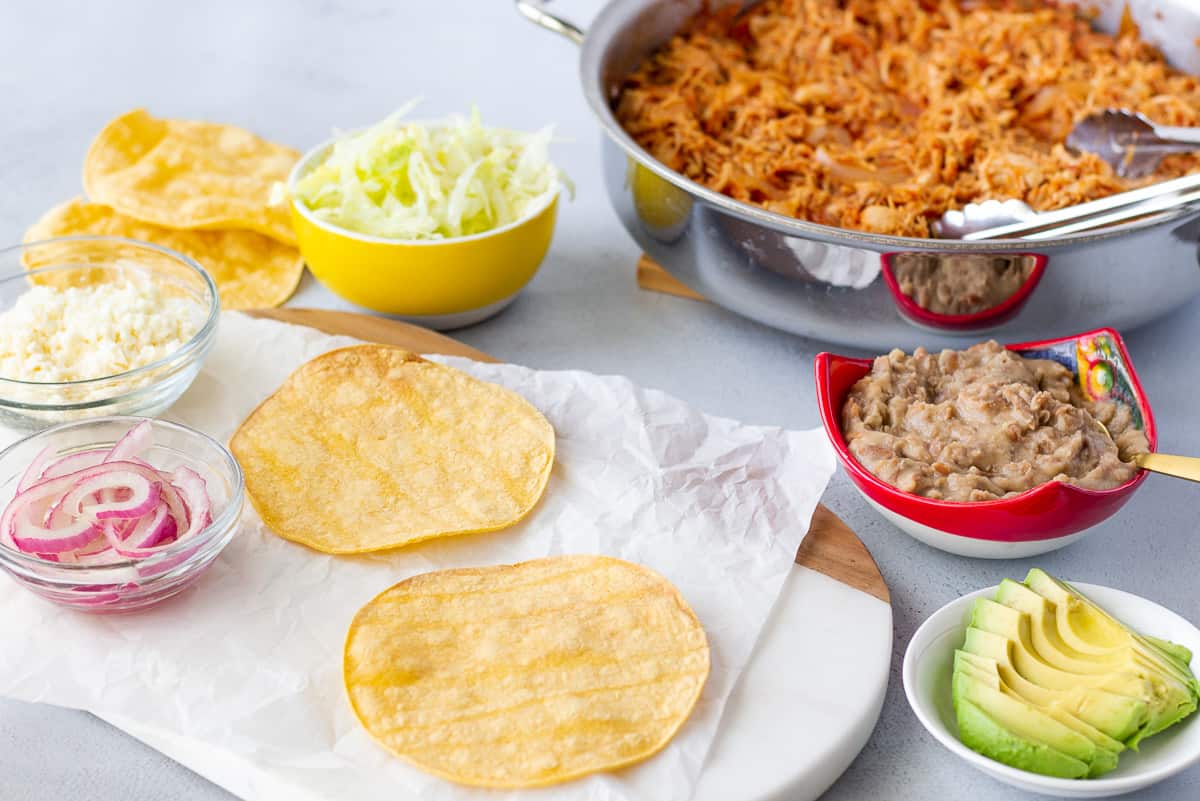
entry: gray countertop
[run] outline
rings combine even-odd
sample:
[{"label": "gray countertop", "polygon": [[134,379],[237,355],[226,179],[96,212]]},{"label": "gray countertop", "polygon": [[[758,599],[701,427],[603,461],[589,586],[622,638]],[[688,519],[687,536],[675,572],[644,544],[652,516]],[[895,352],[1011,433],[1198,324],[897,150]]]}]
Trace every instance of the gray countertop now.
[{"label": "gray countertop", "polygon": [[[8,3],[0,27],[0,91],[5,115],[0,134],[0,242],[15,242],[43,210],[78,193],[82,154],[94,133],[117,113],[142,105],[159,115],[233,122],[301,148],[326,138],[332,127],[349,128],[376,120],[413,97],[424,96],[419,117],[435,117],[479,104],[488,122],[525,129],[556,121],[562,141],[554,155],[578,185],[577,199],[564,205],[553,247],[539,275],[508,311],[455,335],[502,358],[540,368],[575,368],[623,375],[686,399],[708,413],[799,429],[819,426],[811,379],[811,359],[822,346],[751,323],[710,305],[638,291],[632,271],[638,252],[606,204],[598,162],[599,134],[578,90],[573,47],[521,21],[507,0],[339,0],[213,0],[204,3],[138,2],[72,2]],[[922,618],[962,593],[1025,573],[1031,562],[984,562],[950,556],[916,543],[874,514],[839,473],[824,499],[869,545],[892,591],[896,632],[892,682],[879,726],[861,756],[825,796],[833,800],[960,798],[989,801],[1022,797],[961,763],[924,733],[903,698],[898,670],[903,649]],[[38,705],[0,701],[0,800],[17,801],[76,799],[215,801],[232,796],[88,714]],[[1195,543],[1197,488],[1182,482],[1153,476],[1125,509],[1078,544],[1036,561],[1054,573],[1143,595],[1200,621]],[[1164,449],[1200,454],[1195,388],[1200,378],[1194,343],[1200,341],[1200,305],[1193,304],[1127,339],[1155,408]],[[1200,798],[1200,769],[1194,769],[1144,794],[1146,799]],[[308,277],[292,305],[346,307]],[[600,6],[598,0],[563,0],[560,11],[583,22]]]}]

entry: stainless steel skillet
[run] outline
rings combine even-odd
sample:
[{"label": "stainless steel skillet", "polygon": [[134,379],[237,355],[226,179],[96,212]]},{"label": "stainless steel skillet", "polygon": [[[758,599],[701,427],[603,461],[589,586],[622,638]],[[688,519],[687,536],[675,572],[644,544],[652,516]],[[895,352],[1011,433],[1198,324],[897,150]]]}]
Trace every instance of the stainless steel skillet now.
[{"label": "stainless steel skillet", "polygon": [[[781,329],[822,340],[869,349],[959,344],[986,331],[1003,340],[1020,341],[1063,335],[1106,325],[1125,330],[1150,322],[1200,294],[1200,209],[1160,214],[1109,229],[1044,241],[1003,240],[975,243],[877,235],[815,224],[768,212],[700,186],[657,162],[623,131],[610,108],[623,78],[702,6],[703,0],[613,0],[603,7],[585,33],[535,0],[516,0],[522,14],[578,43],[581,88],[606,135],[602,155],[607,193],[623,225],[645,251],[685,284],[731,310]],[[1101,11],[1097,26],[1115,30],[1126,1],[1145,38],[1159,45],[1176,66],[1200,74],[1200,5],[1186,0],[1088,0]],[[962,313],[925,308],[904,290],[906,275],[957,276],[970,271],[1011,275],[1016,268],[1032,276],[1018,300]]]}]

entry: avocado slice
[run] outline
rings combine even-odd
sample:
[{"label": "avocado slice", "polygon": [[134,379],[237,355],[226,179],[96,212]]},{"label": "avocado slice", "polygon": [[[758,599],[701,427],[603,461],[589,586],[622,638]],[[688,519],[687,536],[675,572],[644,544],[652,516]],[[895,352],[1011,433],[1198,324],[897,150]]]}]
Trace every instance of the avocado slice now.
[{"label": "avocado slice", "polygon": [[973,750],[995,760],[1016,768],[1046,775],[1064,778],[1081,778],[1087,775],[1089,768],[1085,763],[1063,754],[1045,745],[1024,740],[1014,735],[1002,725],[994,721],[978,707],[964,698],[956,698],[955,707],[959,736],[963,743]]},{"label": "avocado slice", "polygon": [[974,676],[957,670],[953,677],[953,694],[960,739],[969,747],[991,758],[1014,767],[1046,775],[1068,778],[1082,778],[1088,775],[1097,750],[1095,744],[1080,734]]},{"label": "avocado slice", "polygon": [[1067,690],[1077,687],[1096,687],[1142,699],[1153,690],[1152,685],[1138,683],[1137,678],[1123,675],[1117,680],[1112,672],[1099,671],[1088,673],[1078,673],[1049,660],[1057,655],[1043,653],[1035,645],[1031,630],[1030,616],[991,599],[981,598],[976,601],[971,621],[973,627],[1007,638],[1013,642],[1012,656],[1017,670],[1032,681],[1050,689]]},{"label": "avocado slice", "polygon": [[[1106,614],[1098,614],[1088,605],[1069,595],[1056,603],[1026,586],[1006,579],[1000,584],[995,601],[1030,615],[1030,633],[1035,649],[1051,663],[1066,670],[1079,673],[1101,673],[1130,666],[1130,658],[1152,671],[1160,671],[1186,685],[1194,679],[1178,663],[1176,659],[1152,644],[1141,640]],[[1084,621],[1083,630],[1103,638],[1105,646],[1096,646],[1079,637],[1071,623],[1077,624]],[[1093,650],[1080,651],[1067,642],[1068,637],[1088,646]],[[1069,624],[1062,626],[1064,618],[1058,610],[1074,608],[1067,617]]]},{"label": "avocado slice", "polygon": [[[1056,672],[1051,666],[1038,662],[1034,656],[1018,650],[1013,642],[1005,637],[974,627],[967,628],[963,651],[993,660],[997,664],[1002,680],[1020,696],[1041,707],[1058,706],[1114,740],[1122,742],[1140,729],[1148,718],[1148,704],[1141,699],[1115,693],[1101,688],[1082,685],[1069,686],[1070,674],[1061,674],[1066,689],[1053,689],[1037,680],[1039,676],[1044,680],[1046,672]],[[1019,654],[1026,673],[1022,673],[1015,664],[1014,654]]]},{"label": "avocado slice", "polygon": [[[1025,607],[1020,609],[984,599],[977,601],[974,619],[980,627],[1013,639],[1021,647],[1013,652],[1017,658],[1019,671],[1035,671],[1038,682],[1049,687],[1066,690],[1076,685],[1108,690],[1144,700],[1148,706],[1146,718],[1138,729],[1123,740],[1134,751],[1142,739],[1166,728],[1191,713],[1197,707],[1190,674],[1183,674],[1175,660],[1148,646],[1133,641],[1123,649],[1101,656],[1084,655],[1065,647],[1057,633],[1049,630],[1047,603],[1043,597],[1030,593],[1039,600],[1034,604],[1027,595],[1011,589],[1020,585],[1011,582],[1003,586],[997,596]],[[1038,659],[1021,661],[1021,649],[1026,650]]]},{"label": "avocado slice", "polygon": [[1081,640],[1088,645],[1093,645],[1096,638],[1102,638],[1108,647],[1127,647],[1131,641],[1147,653],[1171,659],[1171,671],[1183,681],[1200,688],[1190,668],[1192,653],[1186,647],[1157,638],[1142,635],[1132,630],[1113,617],[1075,588],[1037,568],[1032,568],[1027,575],[1024,585],[1056,606],[1056,614],[1068,623],[1062,630],[1066,637]]},{"label": "avocado slice", "polygon": [[[1140,740],[1159,732],[1193,713],[1200,697],[1200,686],[1184,658],[1191,655],[1187,648],[1142,636],[1126,627],[1073,587],[1036,568],[1026,576],[1025,593],[1002,586],[1001,591],[1008,601],[1035,611],[1036,607],[1027,595],[1032,594],[1043,599],[1043,614],[1049,608],[1056,621],[1067,621],[1064,625],[1054,625],[1061,643],[1069,637],[1100,653],[1082,653],[1076,649],[1070,657],[1094,658],[1107,663],[1125,663],[1119,669],[1127,676],[1136,675],[1150,684],[1150,692],[1142,695],[1150,704],[1149,720],[1125,743],[1135,751]],[[1031,625],[1031,639],[1037,644],[1040,638],[1035,629],[1044,627],[1035,623]],[[1052,647],[1052,635],[1046,634],[1046,647]]]},{"label": "avocado slice", "polygon": [[1005,680],[1006,672],[996,660],[965,651],[958,651],[956,655],[956,666],[960,660],[965,668],[993,677],[995,682],[1005,691],[1037,707],[1047,714],[1093,740],[1098,746],[1115,754],[1126,749],[1122,742],[1079,718],[1066,704],[1061,703],[1065,695],[1051,693],[1048,702],[1038,701],[1023,694]]},{"label": "avocado slice", "polygon": [[1097,749],[1089,765],[1088,777],[1097,777],[1116,768],[1119,754],[1126,747],[1122,743],[1081,720],[1068,710],[1052,703],[1048,705],[1038,704],[1017,692],[1004,681],[997,661],[961,650],[955,654],[955,670],[974,677],[1005,694],[1026,702],[1051,718],[1093,741]]},{"label": "avocado slice", "polygon": [[1148,635],[1142,635],[1146,640],[1175,660],[1184,669],[1190,671],[1190,664],[1193,658],[1193,654],[1191,650],[1182,645]]}]

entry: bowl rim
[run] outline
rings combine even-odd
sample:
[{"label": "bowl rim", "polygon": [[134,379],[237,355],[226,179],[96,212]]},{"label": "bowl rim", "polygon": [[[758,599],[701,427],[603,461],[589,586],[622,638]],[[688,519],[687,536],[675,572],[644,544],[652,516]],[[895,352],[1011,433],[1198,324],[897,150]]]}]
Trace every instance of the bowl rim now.
[{"label": "bowl rim", "polygon": [[[1130,492],[1146,479],[1148,472],[1140,468],[1132,478],[1113,488],[1096,490],[1056,481],[1047,481],[1013,496],[986,501],[950,501],[933,499],[903,491],[882,480],[866,469],[850,451],[840,428],[840,407],[835,409],[828,377],[831,367],[836,364],[855,364],[869,368],[874,359],[848,357],[823,351],[814,358],[817,403],[825,431],[843,467],[858,481],[870,488],[873,497],[881,496],[888,501],[888,507],[911,518],[895,506],[914,505],[951,512],[1012,508],[1051,493],[1065,493],[1092,500],[1109,499]],[[1004,344],[1003,348],[1013,351],[1031,350],[1100,335],[1110,335],[1122,358],[1142,415],[1150,452],[1157,451],[1157,431],[1152,410],[1123,339],[1115,329],[1104,327],[1076,334],[1028,342]],[[946,532],[971,539],[991,539],[953,532]]]},{"label": "bowl rim", "polygon": [[[994,306],[979,311],[962,314],[943,314],[929,311],[918,305],[914,299],[902,292],[894,270],[896,257],[910,254],[903,252],[888,252],[881,255],[882,277],[901,311],[920,324],[937,329],[947,329],[956,333],[964,333],[989,325],[999,325],[1011,318],[1030,297],[1044,275],[1049,259],[1046,255],[1033,252],[1004,254],[1004,258],[1030,258],[1034,260],[1034,267],[1029,276],[1013,294]],[[952,254],[963,256],[970,254]]]},{"label": "bowl rim", "polygon": [[[99,377],[58,382],[31,381],[0,376],[0,386],[31,387],[53,389],[95,386],[110,382],[136,377],[156,370],[202,349],[216,329],[221,309],[219,295],[214,279],[197,261],[173,249],[141,240],[126,237],[95,235],[78,235],[36,240],[0,248],[0,256],[26,251],[36,247],[73,242],[102,242],[143,247],[175,260],[198,275],[203,282],[210,297],[205,320],[189,340],[171,353],[145,365],[121,372]],[[50,265],[23,271],[24,277],[66,269],[93,269],[105,265],[89,265],[85,267],[66,265]],[[63,404],[52,404],[49,408],[58,409]],[[96,402],[106,402],[112,399],[106,398]]]},{"label": "bowl rim", "polygon": [[[438,239],[401,239],[368,234],[348,229],[317,217],[313,210],[295,196],[294,187],[300,176],[316,166],[313,162],[325,156],[328,150],[341,141],[362,132],[366,128],[356,128],[336,135],[312,147],[294,165],[285,182],[288,204],[307,221],[327,232],[367,243],[397,246],[442,246],[481,240],[519,228],[542,214],[558,200],[563,188],[562,181],[558,180],[517,219],[504,225],[471,235]],[[409,123],[442,128],[451,122],[448,118],[440,121],[409,121]],[[517,133],[515,129],[500,129]]]},{"label": "bowl rim", "polygon": [[[939,633],[933,629],[948,625],[948,618],[956,619],[958,626],[965,628],[965,611],[974,600],[994,593],[1000,585],[993,585],[960,595],[927,616],[915,630],[905,648],[901,669],[901,679],[907,702],[924,729],[945,748],[968,763],[1020,782],[1042,785],[1045,792],[1059,796],[1084,787],[1097,789],[1096,797],[1120,794],[1158,783],[1200,761],[1200,749],[1190,755],[1158,769],[1129,776],[1095,778],[1083,780],[1047,776],[1007,765],[971,750],[948,729],[933,710],[924,703],[918,690],[917,666],[929,651],[929,642]],[[1179,619],[1199,632],[1197,627],[1181,615],[1156,602],[1130,592],[1101,585],[1068,580],[1070,584],[1090,596],[1118,597],[1122,603],[1142,604],[1159,614],[1165,613]],[[917,645],[924,646],[918,655]],[[1119,620],[1120,614],[1112,612]]]},{"label": "bowl rim", "polygon": [[244,498],[244,476],[240,464],[228,448],[215,438],[193,427],[174,421],[130,415],[114,415],[67,422],[25,436],[0,450],[0,463],[18,446],[36,439],[55,435],[66,430],[116,422],[127,423],[131,426],[147,420],[154,426],[161,426],[204,441],[213,446],[222,455],[231,474],[234,490],[220,514],[214,517],[211,523],[192,538],[173,543],[149,557],[141,558],[129,558],[97,565],[51,562],[8,546],[0,537],[0,552],[5,560],[11,559],[19,563],[45,570],[72,572],[96,571],[102,573],[111,570],[141,566],[148,560],[171,556],[211,539],[213,532],[224,531],[240,517],[243,504],[237,499]]}]

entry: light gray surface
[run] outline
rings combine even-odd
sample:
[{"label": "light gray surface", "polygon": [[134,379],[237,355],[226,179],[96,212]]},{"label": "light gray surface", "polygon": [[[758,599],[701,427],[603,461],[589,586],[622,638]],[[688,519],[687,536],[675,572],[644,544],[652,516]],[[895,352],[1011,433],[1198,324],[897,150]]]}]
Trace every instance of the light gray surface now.
[{"label": "light gray surface", "polygon": [[[619,373],[687,399],[706,412],[801,429],[818,425],[810,372],[819,344],[769,330],[708,305],[637,291],[632,272],[637,252],[605,203],[598,165],[598,136],[576,88],[573,48],[518,18],[507,0],[344,2],[219,0],[188,5],[147,2],[110,4],[8,3],[0,23],[0,97],[5,101],[0,143],[0,242],[14,242],[44,209],[79,192],[79,167],[89,139],[111,116],[142,104],[157,114],[234,122],[300,148],[324,139],[334,125],[347,128],[375,120],[413,96],[423,95],[422,118],[479,105],[492,123],[530,128],[555,120],[565,141],[554,153],[579,186],[576,202],[564,204],[555,242],[542,271],[514,306],[495,320],[458,333],[459,338],[503,358],[536,367]],[[861,535],[879,562],[893,594],[897,650],[890,691],[879,727],[863,754],[825,797],[841,801],[945,798],[1006,801],[1020,795],[960,764],[920,730],[899,689],[899,657],[912,631],[928,613],[960,594],[1025,572],[1031,562],[989,563],[948,556],[913,542],[870,511],[839,473],[825,501]],[[225,801],[232,796],[84,713],[0,701],[0,800],[55,801],[62,799]],[[1195,540],[1198,487],[1154,476],[1121,514],[1077,545],[1036,561],[1057,574],[1142,594],[1195,620],[1200,619]],[[1156,413],[1165,449],[1200,454],[1195,344],[1200,339],[1196,303],[1128,339]],[[1141,796],[1159,800],[1200,798],[1200,769],[1195,769]],[[343,306],[308,278],[294,305]],[[598,5],[597,0],[563,0],[560,10],[584,21]]]}]

